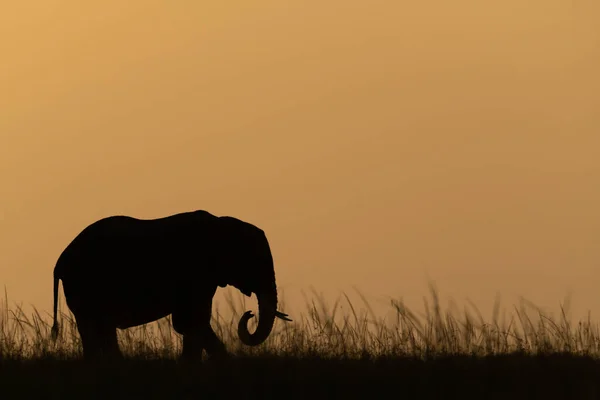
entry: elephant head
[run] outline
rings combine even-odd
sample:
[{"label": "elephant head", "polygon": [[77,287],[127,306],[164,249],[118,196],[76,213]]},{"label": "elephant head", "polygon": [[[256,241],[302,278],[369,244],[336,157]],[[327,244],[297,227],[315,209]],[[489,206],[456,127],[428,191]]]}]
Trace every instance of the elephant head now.
[{"label": "elephant head", "polygon": [[257,327],[254,333],[249,333],[248,322],[254,316],[251,311],[246,311],[241,318],[238,325],[238,336],[244,345],[255,346],[261,344],[267,339],[271,332],[276,318],[291,321],[287,315],[277,310],[278,299],[273,260],[269,244],[264,231],[255,226],[232,217],[220,217],[219,221],[224,247],[218,246],[223,268],[222,282],[234,286],[248,297],[254,292],[257,297],[259,309],[259,319]]}]

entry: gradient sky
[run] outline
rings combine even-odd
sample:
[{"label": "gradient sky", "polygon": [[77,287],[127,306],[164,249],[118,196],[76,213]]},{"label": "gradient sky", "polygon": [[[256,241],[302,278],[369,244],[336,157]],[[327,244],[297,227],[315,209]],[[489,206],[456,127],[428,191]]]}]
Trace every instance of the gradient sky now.
[{"label": "gradient sky", "polygon": [[96,2],[24,0],[4,3],[0,23],[0,279],[11,300],[51,311],[52,269],[63,248],[90,222],[115,213],[150,218],[196,209],[240,218],[264,228],[273,247],[278,283],[291,307],[303,302],[299,291],[313,288],[333,297],[356,286],[369,298],[382,306],[390,295],[420,306],[429,278],[435,281],[444,298],[471,299],[487,312],[498,292],[508,308],[519,294],[552,311],[571,292],[573,310],[600,314],[600,88],[600,3],[595,0],[429,0],[425,1],[341,0],[283,2],[272,0],[214,2],[149,0]]}]

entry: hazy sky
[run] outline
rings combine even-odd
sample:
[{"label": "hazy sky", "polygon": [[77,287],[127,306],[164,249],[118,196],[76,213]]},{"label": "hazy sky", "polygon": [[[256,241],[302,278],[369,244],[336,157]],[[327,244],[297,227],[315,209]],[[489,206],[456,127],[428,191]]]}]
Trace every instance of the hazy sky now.
[{"label": "hazy sky", "polygon": [[461,302],[468,297],[487,310],[499,291],[508,307],[518,294],[552,310],[571,291],[574,309],[600,314],[600,2],[596,0],[310,1],[101,1],[20,1],[3,4],[0,24],[0,283],[5,285],[10,299],[51,311],[52,269],[62,250],[84,226],[104,216],[122,213],[146,219],[199,208],[220,215],[233,215],[265,229],[275,256],[277,280],[289,304],[311,286],[332,296],[356,286],[374,301],[400,296],[419,305],[429,277],[436,282],[443,295]]}]

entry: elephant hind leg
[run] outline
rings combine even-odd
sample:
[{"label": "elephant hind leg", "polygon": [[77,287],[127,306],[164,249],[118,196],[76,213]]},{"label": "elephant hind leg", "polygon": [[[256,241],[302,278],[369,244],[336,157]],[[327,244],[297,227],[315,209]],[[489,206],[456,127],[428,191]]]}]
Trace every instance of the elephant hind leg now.
[{"label": "elephant hind leg", "polygon": [[117,337],[116,328],[99,322],[79,318],[76,322],[81,339],[83,350],[83,355],[86,360],[102,359],[115,360],[122,359],[122,354],[119,348]]}]

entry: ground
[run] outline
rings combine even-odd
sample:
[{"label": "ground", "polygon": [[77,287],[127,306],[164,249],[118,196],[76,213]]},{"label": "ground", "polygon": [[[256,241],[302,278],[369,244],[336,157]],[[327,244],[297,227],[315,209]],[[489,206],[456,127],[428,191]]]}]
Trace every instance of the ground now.
[{"label": "ground", "polygon": [[597,399],[600,395],[600,362],[591,358],[566,354],[530,355],[510,354],[484,357],[458,356],[442,356],[425,361],[407,357],[390,357],[373,360],[322,359],[318,357],[238,357],[221,364],[203,362],[190,365],[182,364],[172,359],[160,360],[130,358],[117,364],[87,365],[80,360],[35,359],[31,360],[3,360],[0,364],[0,386],[3,399],[130,399],[134,398],[157,399],[225,398],[248,399],[282,398],[291,399],[363,399],[370,398],[446,399]]}]

